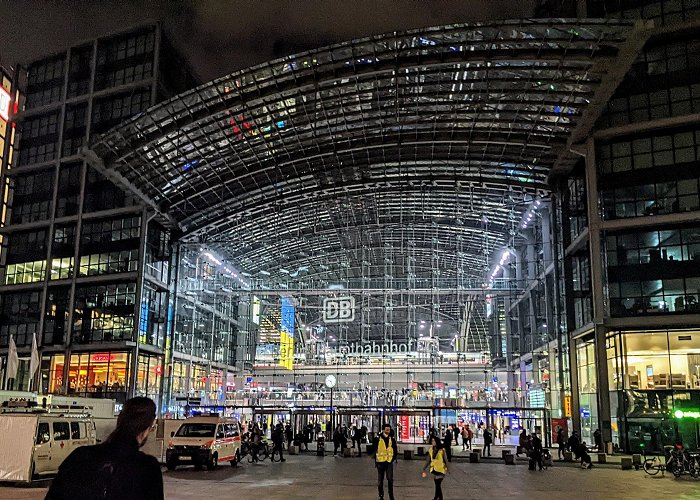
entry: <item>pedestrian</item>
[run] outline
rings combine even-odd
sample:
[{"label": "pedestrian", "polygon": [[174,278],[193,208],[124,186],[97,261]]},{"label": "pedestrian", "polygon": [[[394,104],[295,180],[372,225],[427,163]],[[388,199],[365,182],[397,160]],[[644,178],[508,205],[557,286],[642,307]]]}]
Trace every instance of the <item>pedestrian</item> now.
[{"label": "pedestrian", "polygon": [[[492,443],[492,434],[490,430],[486,427],[485,427],[483,432],[484,448],[483,455],[486,456],[491,456],[491,451],[490,447]],[[488,455],[486,454],[487,452],[488,450]]]},{"label": "pedestrian", "polygon": [[358,457],[361,457],[361,451],[362,431],[356,426],[358,425],[353,425],[351,430],[352,446],[354,449],[356,445],[357,447]]},{"label": "pedestrian", "polygon": [[286,461],[283,456],[284,430],[282,424],[278,423],[272,431],[271,435],[271,439],[273,443],[273,448],[272,455],[271,459],[274,459],[275,453],[279,453],[281,463]]},{"label": "pedestrian", "polygon": [[566,446],[566,438],[564,430],[561,426],[558,426],[556,442],[557,442],[559,448],[558,451],[558,457],[561,461],[563,458],[563,454],[565,450]]},{"label": "pedestrian", "polygon": [[460,433],[462,438],[462,451],[465,451],[467,448],[469,431],[468,430],[469,426],[468,424],[463,426]]},{"label": "pedestrian", "polygon": [[451,462],[452,454],[452,441],[453,437],[452,430],[450,426],[448,426],[444,438],[444,446],[443,448],[447,458],[448,462]]},{"label": "pedestrian", "polygon": [[459,431],[455,425],[452,425],[451,428],[452,428],[452,432],[455,443],[455,446],[459,445],[458,436],[459,438]]},{"label": "pedestrian", "polygon": [[601,430],[597,428],[594,432],[593,437],[594,435],[594,440],[598,453],[603,453],[604,449]]},{"label": "pedestrian", "polygon": [[425,464],[423,468],[422,476],[427,477],[426,471],[429,467],[429,471],[433,477],[435,488],[434,500],[443,500],[443,496],[441,486],[443,480],[448,471],[446,454],[438,437],[431,437],[431,447],[428,451],[428,456]]},{"label": "pedestrian", "polygon": [[522,453],[526,453],[527,455],[527,444],[528,438],[527,433],[525,429],[523,429],[519,436],[519,444],[516,451],[516,456],[518,456]]},{"label": "pedestrian", "polygon": [[581,463],[581,468],[587,469],[591,469],[593,467],[592,460],[589,453],[587,447],[586,442],[581,442],[576,456],[580,457]]},{"label": "pedestrian", "polygon": [[375,451],[375,463],[378,473],[378,491],[380,500],[384,500],[384,478],[386,477],[388,488],[389,500],[394,500],[393,489],[393,468],[398,456],[398,450],[396,440],[391,435],[392,430],[389,423],[385,423],[383,427],[383,432],[374,439],[373,447]]},{"label": "pedestrian", "polygon": [[[342,429],[340,425],[336,427],[333,436],[334,451],[333,455],[336,456],[338,452],[338,449],[341,448],[342,442],[343,440]],[[342,448],[341,451],[342,453]]]},{"label": "pedestrian", "polygon": [[126,401],[117,419],[116,428],[103,443],[76,448],[63,462],[46,496],[47,500],[88,500],[95,499],[120,500],[124,499],[137,500],[162,500],[164,496],[162,475],[160,465],[154,457],[144,453],[139,450],[147,441],[149,433],[153,431],[156,413],[156,404],[146,397],[136,397]]},{"label": "pedestrian", "polygon": [[308,451],[308,444],[312,441],[313,429],[313,425],[309,423],[304,427],[303,438],[303,442],[305,451]]},{"label": "pedestrian", "polygon": [[576,459],[579,459],[580,445],[581,441],[576,430],[574,430],[568,440],[567,445],[568,449],[573,453]]},{"label": "pedestrian", "polygon": [[287,422],[285,429],[285,435],[287,443],[287,449],[289,450],[291,446],[293,441],[294,435],[291,425]]},{"label": "pedestrian", "polygon": [[543,459],[543,450],[542,441],[534,431],[531,436],[531,449],[529,453],[529,470],[535,470],[535,464],[541,472],[544,468]]}]

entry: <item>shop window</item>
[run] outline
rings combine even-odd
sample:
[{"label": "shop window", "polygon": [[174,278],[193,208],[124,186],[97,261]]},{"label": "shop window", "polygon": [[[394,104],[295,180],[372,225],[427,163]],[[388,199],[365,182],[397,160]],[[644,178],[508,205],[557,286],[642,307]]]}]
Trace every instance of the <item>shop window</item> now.
[{"label": "shop window", "polygon": [[162,365],[163,361],[160,357],[151,355],[139,354],[137,373],[137,387],[136,389],[137,395],[151,398],[157,400],[160,393],[160,384],[162,372]]},{"label": "shop window", "polygon": [[96,393],[105,394],[108,398],[110,393],[124,393],[127,388],[129,354],[121,352],[91,352],[93,353],[72,354],[70,360],[68,385],[70,393],[90,395]]}]

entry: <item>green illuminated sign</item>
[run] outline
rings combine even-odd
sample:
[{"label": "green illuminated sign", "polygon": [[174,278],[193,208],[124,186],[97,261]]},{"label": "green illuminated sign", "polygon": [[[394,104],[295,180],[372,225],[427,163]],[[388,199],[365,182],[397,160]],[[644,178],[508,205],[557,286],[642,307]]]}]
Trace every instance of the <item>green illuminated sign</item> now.
[{"label": "green illuminated sign", "polygon": [[675,410],[674,412],[674,416],[679,419],[684,418],[689,418],[700,419],[700,411],[694,410],[696,411],[682,410]]}]

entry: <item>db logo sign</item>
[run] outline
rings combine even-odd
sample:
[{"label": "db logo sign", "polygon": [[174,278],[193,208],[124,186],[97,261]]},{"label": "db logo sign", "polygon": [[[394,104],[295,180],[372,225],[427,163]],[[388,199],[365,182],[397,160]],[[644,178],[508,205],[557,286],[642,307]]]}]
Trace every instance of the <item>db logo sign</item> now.
[{"label": "db logo sign", "polygon": [[355,301],[354,297],[339,297],[337,298],[325,298],[323,304],[323,321],[330,324],[337,323],[350,322],[354,321],[355,307]]}]

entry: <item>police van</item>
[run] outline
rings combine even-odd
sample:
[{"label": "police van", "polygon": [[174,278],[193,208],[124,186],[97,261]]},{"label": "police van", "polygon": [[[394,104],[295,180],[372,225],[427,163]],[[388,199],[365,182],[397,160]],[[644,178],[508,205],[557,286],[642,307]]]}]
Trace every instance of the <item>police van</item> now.
[{"label": "police van", "polygon": [[94,421],[86,412],[79,410],[61,410],[54,412],[48,409],[17,406],[3,408],[0,414],[0,481],[29,482],[36,477],[57,473],[59,466],[72,451],[81,446],[96,444],[96,434]]},{"label": "police van", "polygon": [[179,465],[185,465],[206,466],[208,470],[214,470],[221,462],[228,462],[235,467],[241,460],[240,452],[241,442],[238,424],[235,420],[216,416],[199,416],[186,419],[176,430],[171,433],[166,452],[166,465],[169,470],[173,470]]}]

